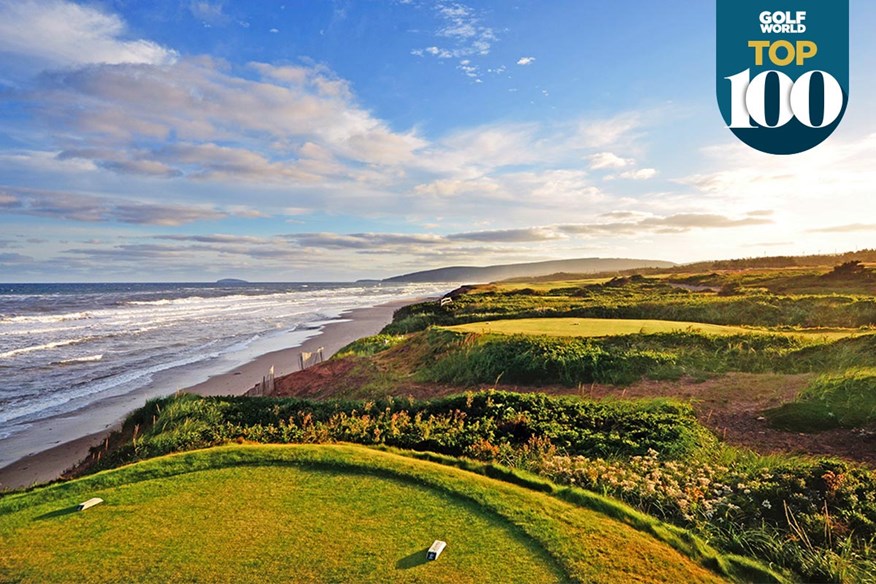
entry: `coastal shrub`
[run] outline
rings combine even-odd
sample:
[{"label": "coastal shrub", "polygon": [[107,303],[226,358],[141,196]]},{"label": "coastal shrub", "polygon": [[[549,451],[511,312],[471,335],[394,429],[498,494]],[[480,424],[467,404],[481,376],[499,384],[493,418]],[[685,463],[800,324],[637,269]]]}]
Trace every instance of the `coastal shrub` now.
[{"label": "coastal shrub", "polygon": [[427,302],[417,303],[401,307],[394,312],[393,321],[382,329],[381,334],[392,335],[401,335],[423,330],[434,324],[452,324],[456,320],[453,312],[457,305],[452,303],[441,307],[440,302],[428,301]]},{"label": "coastal shrub", "polygon": [[812,382],[800,395],[796,401],[768,411],[767,415],[774,426],[795,431],[810,432],[825,430],[839,427],[850,428],[876,428],[876,368],[853,368],[842,373],[823,375]]},{"label": "coastal shrub", "polygon": [[806,581],[856,581],[876,565],[871,543],[876,537],[876,476],[872,471],[829,460],[814,462],[789,461],[760,467],[736,463],[727,466],[696,460],[666,460],[652,450],[643,456],[635,456],[626,461],[574,456],[556,456],[542,459],[541,464],[533,470],[557,483],[576,486],[622,500],[640,510],[701,534],[726,551],[752,555],[796,571]]},{"label": "coastal shrub", "polygon": [[631,347],[624,351],[611,351],[601,340],[586,338],[565,338],[516,335],[512,336],[489,336],[475,341],[421,369],[421,377],[430,380],[460,384],[490,383],[500,378],[505,382],[527,384],[561,384],[569,386],[597,381],[611,383],[631,382],[656,367],[674,364],[673,355],[654,350]]},{"label": "coastal shrub", "polygon": [[405,340],[405,336],[401,335],[380,334],[361,338],[345,346],[336,353],[332,358],[338,358],[352,355],[362,357],[368,357],[389,349],[399,344]]},{"label": "coastal shrub", "polygon": [[766,334],[711,335],[688,331],[667,333],[626,335],[601,338],[538,336],[524,335],[464,334],[446,330],[430,330],[408,340],[405,345],[411,347],[410,354],[417,354],[416,346],[421,345],[418,361],[412,365],[421,381],[469,385],[502,382],[529,385],[557,384],[572,387],[588,383],[628,384],[644,377],[663,379],[734,371],[752,373],[802,373],[845,369],[850,364],[876,364],[876,334],[833,341],[824,338]]},{"label": "coastal shrub", "polygon": [[107,457],[100,468],[166,453],[204,447],[235,440],[274,443],[352,442],[501,460],[512,463],[554,452],[607,457],[637,455],[656,447],[669,456],[682,457],[715,442],[711,434],[697,423],[691,406],[666,400],[604,402],[534,394],[522,394],[490,391],[424,401],[386,399],[367,402],[315,401],[291,399],[179,396],[156,401],[150,407],[160,411],[154,424],[133,442]]}]

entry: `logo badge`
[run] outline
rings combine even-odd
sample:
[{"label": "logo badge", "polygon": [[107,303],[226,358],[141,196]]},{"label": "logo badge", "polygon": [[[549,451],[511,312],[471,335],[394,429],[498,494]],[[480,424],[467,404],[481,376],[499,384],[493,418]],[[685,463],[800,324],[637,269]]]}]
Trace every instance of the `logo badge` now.
[{"label": "logo badge", "polygon": [[738,138],[751,147],[768,154],[787,155],[801,153],[817,146],[829,137],[839,125],[847,108],[849,96],[849,0],[717,0],[717,95],[720,110],[728,127]]}]

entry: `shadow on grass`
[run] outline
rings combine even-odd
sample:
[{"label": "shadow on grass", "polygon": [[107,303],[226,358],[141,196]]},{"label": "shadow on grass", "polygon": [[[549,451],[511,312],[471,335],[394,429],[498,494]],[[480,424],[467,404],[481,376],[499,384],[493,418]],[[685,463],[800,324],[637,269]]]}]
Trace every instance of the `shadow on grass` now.
[{"label": "shadow on grass", "polygon": [[402,570],[409,569],[422,565],[428,562],[427,557],[427,549],[423,549],[415,552],[397,561],[395,567]]},{"label": "shadow on grass", "polygon": [[75,513],[78,511],[78,505],[74,505],[69,507],[52,511],[36,517],[32,520],[36,521],[52,519],[53,518]]}]

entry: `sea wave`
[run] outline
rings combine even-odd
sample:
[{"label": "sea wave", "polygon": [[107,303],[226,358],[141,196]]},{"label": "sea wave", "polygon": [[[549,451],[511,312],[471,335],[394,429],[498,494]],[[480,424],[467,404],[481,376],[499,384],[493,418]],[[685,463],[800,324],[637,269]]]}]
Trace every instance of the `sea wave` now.
[{"label": "sea wave", "polygon": [[44,351],[86,342],[93,339],[95,337],[84,337],[80,338],[59,341],[55,341],[39,345],[35,345],[11,350],[0,354],[0,358],[8,358],[23,354],[40,351]]},{"label": "sea wave", "polygon": [[65,359],[52,363],[59,365],[67,365],[79,363],[85,363],[101,361],[105,355],[102,354],[94,355]]},{"label": "sea wave", "polygon": [[205,355],[194,355],[140,369],[129,370],[124,373],[109,376],[101,380],[70,389],[62,394],[56,393],[39,401],[13,405],[7,409],[0,411],[0,424],[6,423],[38,413],[49,412],[72,401],[123,388],[125,393],[135,390],[148,384],[155,374],[171,369],[188,365],[215,358],[219,356],[218,351]]},{"label": "sea wave", "polygon": [[92,312],[75,312],[71,313],[46,315],[22,315],[10,316],[0,319],[0,324],[13,323],[52,323],[76,320],[83,320],[92,318]]},{"label": "sea wave", "polygon": [[[353,308],[378,305],[393,300],[436,294],[438,285],[371,286],[343,285],[260,284],[245,291],[236,288],[231,294],[221,294],[206,286],[178,285],[87,285],[49,285],[46,295],[29,295],[25,303],[0,293],[0,360],[4,381],[0,386],[0,431],[7,430],[5,422],[22,423],[33,421],[68,409],[84,407],[106,397],[129,393],[150,385],[157,373],[178,367],[187,369],[191,364],[208,372],[237,359],[247,360],[264,347],[271,351],[283,346],[283,335],[316,329]],[[60,287],[66,294],[52,292]]]}]

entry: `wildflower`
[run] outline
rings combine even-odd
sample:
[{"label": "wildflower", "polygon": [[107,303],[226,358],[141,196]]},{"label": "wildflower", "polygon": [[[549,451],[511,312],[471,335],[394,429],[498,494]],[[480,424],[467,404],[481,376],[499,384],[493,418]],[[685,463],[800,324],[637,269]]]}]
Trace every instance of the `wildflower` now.
[{"label": "wildflower", "polygon": [[770,504],[769,500],[764,500],[762,503],[762,507],[763,507],[766,509],[771,509],[772,507],[771,502]]}]

